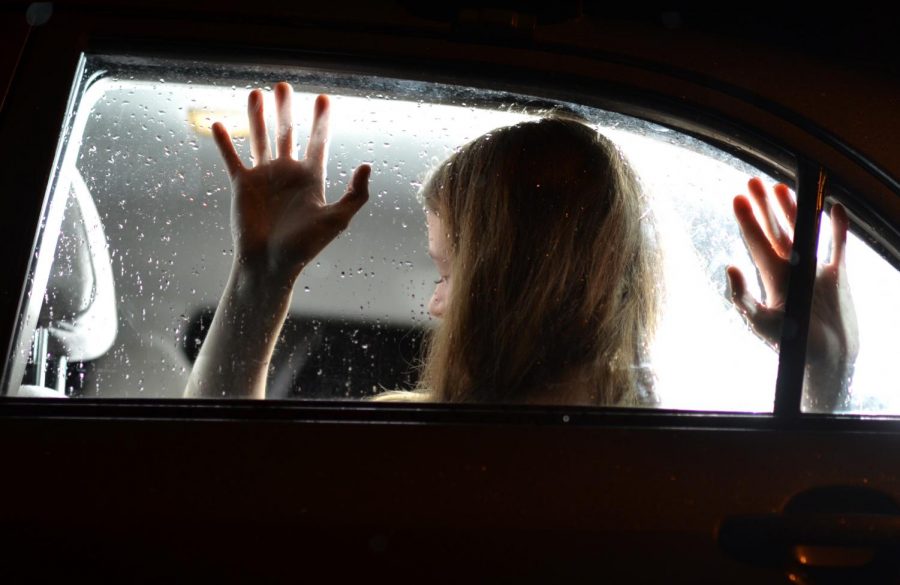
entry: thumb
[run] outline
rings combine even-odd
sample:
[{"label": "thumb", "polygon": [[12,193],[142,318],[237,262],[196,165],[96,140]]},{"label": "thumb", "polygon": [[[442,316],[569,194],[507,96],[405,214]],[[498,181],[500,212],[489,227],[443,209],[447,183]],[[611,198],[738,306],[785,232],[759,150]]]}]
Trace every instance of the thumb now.
[{"label": "thumb", "polygon": [[747,290],[745,278],[740,269],[734,266],[728,266],[726,269],[726,281],[729,298],[741,314],[748,319],[757,312],[757,302]]},{"label": "thumb", "polygon": [[369,197],[368,186],[368,182],[371,172],[371,166],[364,164],[358,167],[354,172],[346,191],[342,197],[331,206],[333,211],[347,223],[359,210],[366,202]]},{"label": "thumb", "polygon": [[753,331],[772,347],[777,347],[780,341],[783,318],[783,314],[780,310],[767,307],[756,300],[747,289],[745,278],[739,268],[730,265],[726,270],[727,282],[731,301]]}]

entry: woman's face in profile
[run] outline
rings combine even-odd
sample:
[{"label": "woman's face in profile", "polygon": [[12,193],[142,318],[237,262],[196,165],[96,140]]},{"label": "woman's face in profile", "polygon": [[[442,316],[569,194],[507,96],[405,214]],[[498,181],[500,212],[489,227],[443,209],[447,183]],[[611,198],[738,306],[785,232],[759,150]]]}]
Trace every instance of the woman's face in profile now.
[{"label": "woman's face in profile", "polygon": [[430,315],[435,318],[441,318],[445,312],[451,295],[452,285],[450,270],[450,263],[448,239],[442,222],[434,212],[426,210],[426,219],[428,235],[428,252],[434,263],[439,277],[435,282],[435,289],[429,302],[428,309]]}]

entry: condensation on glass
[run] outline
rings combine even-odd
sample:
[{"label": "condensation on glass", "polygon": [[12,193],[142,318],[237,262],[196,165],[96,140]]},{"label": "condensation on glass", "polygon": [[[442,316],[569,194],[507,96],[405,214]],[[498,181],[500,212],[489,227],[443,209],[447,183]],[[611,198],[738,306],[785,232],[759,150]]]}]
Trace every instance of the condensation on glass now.
[{"label": "condensation on glass", "polygon": [[[358,399],[415,384],[423,339],[434,325],[426,310],[436,274],[427,253],[425,225],[418,189],[428,172],[462,144],[494,128],[526,119],[542,108],[561,107],[578,113],[615,142],[631,161],[651,199],[664,254],[660,284],[666,299],[662,322],[652,345],[652,367],[662,408],[763,412],[772,410],[777,355],[750,332],[727,298],[724,271],[729,263],[756,274],[732,215],[732,195],[745,191],[747,178],[764,174],[727,154],[685,134],[642,120],[581,105],[504,92],[300,68],[234,65],[88,54],[78,74],[24,294],[17,335],[5,375],[8,395],[87,397],[180,397],[233,261],[229,221],[230,185],[208,128],[213,121],[225,121],[246,161],[249,157],[245,112],[247,91],[287,79],[295,89],[296,138],[305,145],[310,106],[316,93],[330,93],[333,99],[327,197],[332,201],[342,193],[350,171],[363,161],[372,163],[371,199],[346,232],[307,267],[296,284],[290,314],[271,365],[269,398]],[[757,279],[748,278],[751,291],[759,298]]]}]

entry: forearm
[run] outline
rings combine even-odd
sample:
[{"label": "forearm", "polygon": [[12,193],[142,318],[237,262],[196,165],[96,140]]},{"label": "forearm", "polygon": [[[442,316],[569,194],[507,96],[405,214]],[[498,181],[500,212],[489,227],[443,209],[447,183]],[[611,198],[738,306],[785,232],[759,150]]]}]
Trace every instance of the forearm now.
[{"label": "forearm", "polygon": [[278,280],[241,269],[236,264],[231,273],[207,335],[193,367],[184,396],[194,398],[264,398],[269,364],[290,304],[293,279]]}]

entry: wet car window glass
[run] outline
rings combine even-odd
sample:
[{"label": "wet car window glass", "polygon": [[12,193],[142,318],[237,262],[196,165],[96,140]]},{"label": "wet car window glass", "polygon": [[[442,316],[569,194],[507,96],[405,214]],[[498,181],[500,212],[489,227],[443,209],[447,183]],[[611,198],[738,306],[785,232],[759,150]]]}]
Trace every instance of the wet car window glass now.
[{"label": "wet car window glass", "polygon": [[[835,240],[840,234],[835,234],[831,213],[822,213],[818,251],[820,268],[816,282],[812,312],[830,315],[825,328],[810,326],[802,409],[808,412],[839,412],[882,415],[900,413],[900,381],[893,371],[897,357],[896,333],[900,328],[900,313],[895,306],[900,296],[900,272],[856,234],[849,231],[843,253],[843,262],[834,261]],[[831,366],[824,374],[826,381],[817,378],[813,372],[820,367],[815,356],[824,352],[832,353]],[[828,199],[829,206],[838,200]]]},{"label": "wet car window glass", "polygon": [[[269,101],[273,84],[283,78],[294,85],[295,141],[306,144],[312,100],[320,92],[333,96],[327,196],[333,202],[344,190],[350,171],[361,162],[372,163],[371,198],[349,227],[298,279],[289,315],[269,371],[268,398],[361,400],[386,390],[411,387],[416,381],[423,338],[435,324],[426,310],[437,274],[427,254],[425,221],[418,190],[427,173],[465,142],[490,130],[533,117],[539,110],[557,106],[577,114],[611,139],[629,159],[649,195],[665,261],[658,281],[665,297],[662,321],[650,351],[661,408],[771,412],[778,356],[749,330],[726,296],[725,266],[735,264],[747,275],[756,274],[732,214],[732,195],[745,191],[748,177],[760,176],[769,187],[775,181],[723,151],[675,130],[616,113],[531,96],[464,87],[297,68],[225,65],[92,55],[85,57],[61,141],[56,174],[50,186],[6,379],[8,395],[141,398],[180,397],[232,263],[232,242],[229,224],[230,185],[208,127],[217,120],[227,124],[245,161],[249,159],[245,106],[249,89],[264,87]],[[758,278],[747,278],[750,291],[759,298]]]}]

